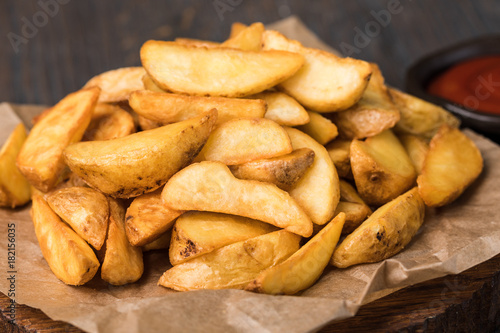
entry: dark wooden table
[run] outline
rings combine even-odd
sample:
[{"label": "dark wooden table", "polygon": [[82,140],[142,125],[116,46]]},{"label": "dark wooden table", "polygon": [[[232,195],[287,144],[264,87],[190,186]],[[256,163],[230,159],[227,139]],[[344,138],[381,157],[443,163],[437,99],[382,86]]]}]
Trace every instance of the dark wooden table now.
[{"label": "dark wooden table", "polygon": [[[172,39],[179,36],[220,41],[228,36],[231,23],[237,21],[270,23],[292,14],[297,16],[325,42],[351,56],[378,63],[390,85],[404,89],[405,68],[423,55],[455,43],[482,35],[500,33],[500,4],[494,0],[449,0],[445,1],[425,0],[353,0],[349,1],[335,0],[302,1],[298,0],[251,1],[237,0],[174,0],[168,1],[142,0],[86,0],[1,0],[0,5],[0,35],[3,41],[0,53],[0,101],[37,104],[53,104],[70,92],[77,90],[93,75],[118,67],[140,65],[139,48],[148,39]],[[404,289],[363,307],[355,318],[329,325],[324,331],[329,332],[373,330],[378,331],[419,331],[427,329],[431,331],[467,331],[486,332],[500,326],[500,256],[457,276],[449,276]],[[41,311],[22,306],[18,309],[17,326],[10,326],[0,319],[0,332],[81,332],[70,325],[51,321]],[[8,301],[6,296],[0,294],[0,309],[4,311]]]}]

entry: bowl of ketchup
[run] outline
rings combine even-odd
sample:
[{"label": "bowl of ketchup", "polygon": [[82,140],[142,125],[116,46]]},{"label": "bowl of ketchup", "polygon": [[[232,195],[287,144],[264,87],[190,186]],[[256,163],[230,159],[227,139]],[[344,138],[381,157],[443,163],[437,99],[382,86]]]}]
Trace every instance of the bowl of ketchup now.
[{"label": "bowl of ketchup", "polygon": [[452,46],[420,59],[408,69],[406,77],[406,87],[409,93],[439,105],[451,112],[461,119],[463,127],[468,127],[491,138],[500,143],[500,35],[482,37]]}]

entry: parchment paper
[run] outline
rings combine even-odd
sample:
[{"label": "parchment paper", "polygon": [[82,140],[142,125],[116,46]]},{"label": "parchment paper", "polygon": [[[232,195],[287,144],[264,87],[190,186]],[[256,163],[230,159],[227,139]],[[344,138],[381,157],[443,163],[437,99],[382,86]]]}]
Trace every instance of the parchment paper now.
[{"label": "parchment paper", "polygon": [[[355,266],[344,270],[328,268],[318,282],[299,296],[266,296],[238,290],[175,292],[156,285],[159,277],[169,266],[168,253],[158,252],[145,254],[145,273],[138,283],[118,287],[109,285],[96,278],[83,287],[66,286],[53,275],[41,254],[29,215],[29,206],[15,210],[0,209],[0,234],[7,235],[7,225],[15,223],[15,302],[40,309],[52,319],[65,321],[89,332],[210,332],[214,331],[233,332],[296,332],[315,331],[331,321],[355,315],[359,306],[403,287],[449,274],[457,274],[500,253],[500,147],[488,140],[470,131],[466,131],[481,150],[485,163],[484,171],[477,181],[454,203],[442,209],[428,210],[424,225],[414,239],[403,252],[381,263]],[[26,122],[44,108],[38,107],[13,107],[5,103],[0,105],[0,133],[9,133],[18,121],[16,114]],[[294,17],[278,23],[277,27],[291,38],[295,38],[310,46],[326,47]],[[6,295],[11,287],[6,259],[2,259],[0,290]],[[7,258],[7,236],[1,236],[0,249]]]}]

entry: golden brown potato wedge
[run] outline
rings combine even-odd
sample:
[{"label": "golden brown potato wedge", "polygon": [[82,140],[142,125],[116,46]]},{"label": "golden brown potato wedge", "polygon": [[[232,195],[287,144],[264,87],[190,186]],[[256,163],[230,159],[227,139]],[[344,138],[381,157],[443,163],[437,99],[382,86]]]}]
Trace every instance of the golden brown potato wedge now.
[{"label": "golden brown potato wedge", "polygon": [[345,140],[338,138],[329,143],[326,148],[330,157],[331,158],[338,173],[339,177],[344,178],[351,179],[353,178],[351,170],[350,157],[350,150],[351,140]]},{"label": "golden brown potato wedge", "polygon": [[63,151],[69,144],[80,141],[89,123],[99,95],[99,88],[90,88],[70,94],[64,98],[44,117],[36,123],[27,138],[17,158],[17,165],[22,174],[24,175],[31,185],[43,192],[47,192],[55,186],[65,166],[63,158]]},{"label": "golden brown potato wedge", "polygon": [[357,191],[351,184],[344,180],[340,179],[339,183],[340,193],[340,198],[342,201],[361,204],[366,205],[366,204]]},{"label": "golden brown potato wedge", "polygon": [[247,27],[248,26],[240,22],[233,22],[231,26],[230,34],[229,38],[235,37],[237,35]]},{"label": "golden brown potato wedge", "polygon": [[359,139],[373,136],[387,129],[394,127],[396,123],[400,120],[400,114],[398,109],[393,102],[384,83],[384,79],[380,70],[376,64],[371,63],[372,74],[367,87],[360,101],[347,110],[328,114],[328,116],[338,127],[340,135],[344,138],[351,139]]},{"label": "golden brown potato wedge", "polygon": [[299,130],[291,128],[285,128],[288,134],[292,143],[293,149],[307,148],[312,149],[315,153],[315,158],[312,165],[289,193],[306,212],[314,223],[322,225],[331,220],[340,197],[339,188],[339,179],[336,170],[328,153],[324,147],[312,138]]},{"label": "golden brown potato wedge", "polygon": [[169,257],[172,265],[177,265],[215,250],[224,246],[268,233],[277,230],[274,226],[255,220],[239,216],[208,212],[187,212],[178,218],[173,229],[171,244],[169,251]]},{"label": "golden brown potato wedge", "polygon": [[372,212],[370,208],[363,200],[359,195],[356,190],[352,185],[345,181],[341,179],[339,184],[340,186],[340,201],[336,209],[335,215],[337,215],[341,212],[345,213],[345,221],[344,226],[342,230],[342,234],[348,234],[355,230]]},{"label": "golden brown potato wedge", "polygon": [[87,187],[69,187],[50,192],[46,196],[46,201],[55,213],[64,221],[70,225],[75,232],[97,250],[100,250],[105,240],[108,227],[109,209],[108,200],[102,193]]},{"label": "golden brown potato wedge", "polygon": [[146,73],[142,67],[126,67],[105,72],[94,77],[87,82],[83,88],[98,87],[101,89],[101,93],[99,97],[99,103],[112,103],[127,100],[131,92],[137,90],[144,89],[142,78]]},{"label": "golden brown potato wedge", "polygon": [[286,191],[291,190],[294,186],[302,177],[313,163],[315,155],[314,151],[308,148],[303,148],[295,150],[291,153],[273,158],[257,160],[237,165],[228,166],[235,177],[241,179],[254,180],[271,183]]},{"label": "golden brown potato wedge", "polygon": [[425,160],[421,175],[417,179],[419,192],[427,206],[437,207],[445,205],[453,201],[460,196],[469,185],[478,177],[482,170],[483,166],[483,160],[480,152],[472,140],[459,130],[444,124],[430,142],[430,147]]},{"label": "golden brown potato wedge", "polygon": [[227,165],[236,165],[259,159],[270,158],[290,153],[292,152],[292,146],[289,138],[285,130],[278,124],[268,119],[262,118],[240,118],[228,121],[216,127],[208,139],[205,145],[198,156],[197,161],[220,161]]},{"label": "golden brown potato wedge", "polygon": [[[150,91],[159,92],[167,92],[156,85],[156,84],[148,74],[146,74],[142,77],[143,87],[143,89]],[[142,88],[140,89],[141,91],[142,89]]]},{"label": "golden brown potato wedge", "polygon": [[234,36],[232,36],[227,40],[220,45],[223,47],[228,47],[248,51],[260,51],[262,47],[262,35],[265,29],[263,24],[259,22],[256,22],[247,27],[243,28],[239,33]]},{"label": "golden brown potato wedge", "polygon": [[143,246],[153,241],[158,238],[172,227],[177,217],[181,215],[184,211],[173,210],[163,204],[161,196],[162,187],[151,193],[144,194],[134,199],[126,211],[126,232],[129,242],[134,246]]},{"label": "golden brown potato wedge", "polygon": [[53,273],[63,282],[70,285],[82,285],[91,280],[96,273],[99,267],[99,262],[91,247],[66,224],[57,215],[43,199],[43,194],[35,190],[32,199],[32,205],[31,214],[37,239],[44,257]]},{"label": "golden brown potato wedge", "polygon": [[134,110],[138,114],[153,121],[163,124],[173,123],[196,117],[210,109],[216,108],[218,112],[218,118],[217,125],[232,119],[241,117],[256,118],[262,118],[266,112],[266,104],[263,100],[243,99],[215,97],[191,96],[156,92],[145,90],[133,92],[129,100],[130,105]]},{"label": "golden brown potato wedge", "polygon": [[132,246],[128,241],[125,230],[125,209],[122,204],[117,199],[109,198],[109,204],[110,210],[108,231],[105,245],[104,258],[101,268],[101,278],[105,281],[113,285],[122,285],[136,281],[142,276],[144,269],[143,257],[141,248]]},{"label": "golden brown potato wedge", "polygon": [[153,241],[142,246],[142,251],[144,252],[158,250],[165,250],[169,249],[171,240],[172,231],[171,229],[166,232],[162,234],[156,239]]},{"label": "golden brown potato wedge", "polygon": [[12,132],[3,145],[0,151],[0,207],[9,207],[14,208],[25,204],[29,202],[31,198],[31,186],[18,169],[16,165],[16,159],[19,152],[27,137],[26,130],[22,123],[20,122]]},{"label": "golden brown potato wedge", "polygon": [[429,148],[429,144],[421,137],[414,135],[408,134],[400,135],[399,138],[401,142],[405,148],[417,172],[417,174],[421,174],[426,156],[428,152]]},{"label": "golden brown potato wedge", "polygon": [[154,129],[159,127],[163,126],[161,123],[151,120],[142,116],[138,115],[137,118],[139,126],[143,131]]},{"label": "golden brown potato wedge", "polygon": [[175,41],[176,42],[180,44],[191,46],[202,47],[211,48],[220,47],[221,44],[216,42],[211,41],[203,40],[188,38],[176,38]]},{"label": "golden brown potato wedge", "polygon": [[418,192],[416,187],[407,192],[379,208],[359,227],[352,233],[345,238],[335,251],[332,257],[331,263],[336,267],[343,268],[362,263],[371,263],[380,261],[388,258],[400,252],[411,240],[422,224],[424,219],[425,209],[424,203]]},{"label": "golden brown potato wedge", "polygon": [[413,186],[417,175],[412,163],[406,151],[395,135],[389,129],[377,135],[369,138],[365,141],[353,140],[350,147],[351,159],[351,167],[358,192],[365,202],[371,205],[379,206],[385,204]]},{"label": "golden brown potato wedge", "polygon": [[452,127],[458,128],[460,124],[459,120],[449,112],[442,108],[434,104],[392,88],[390,88],[389,92],[396,106],[399,108],[401,117],[399,122],[395,125],[395,132],[399,133],[419,135],[424,137],[430,139],[434,136],[442,124],[447,124]]},{"label": "golden brown potato wedge", "polygon": [[158,284],[165,287],[181,291],[204,289],[225,289],[229,288],[242,289],[262,271],[283,261],[299,249],[300,237],[284,230],[280,230],[231,244],[173,267],[165,272],[160,279]]},{"label": "golden brown potato wedge", "polygon": [[361,97],[369,81],[371,70],[369,63],[360,60],[349,58],[342,58],[322,50],[305,47],[297,41],[288,39],[277,31],[265,31],[263,35],[263,50],[279,50],[299,53],[305,57],[305,64],[297,73],[287,80],[280,83],[278,87],[293,97],[305,107],[310,110],[320,112],[329,112],[343,110],[355,104]]},{"label": "golden brown potato wedge", "polygon": [[162,89],[178,93],[206,96],[240,97],[261,92],[292,76],[303,64],[304,60],[302,56],[296,53],[281,51],[245,51],[227,48],[201,48],[179,44],[174,42],[156,41],[148,41],[141,47],[141,58],[143,66],[156,84]]},{"label": "golden brown potato wedge", "polygon": [[296,126],[305,124],[309,122],[309,115],[302,105],[301,105],[293,98],[281,92],[270,91],[266,91],[261,93],[249,96],[249,98],[255,99],[253,98],[264,100],[267,104],[267,110],[265,113],[265,118],[272,120],[281,125],[288,126]]},{"label": "golden brown potato wedge", "polygon": [[163,189],[162,196],[164,203],[172,209],[183,210],[193,210],[217,212],[247,217],[268,223],[305,237],[309,237],[312,232],[312,222],[302,209],[288,193],[271,184],[248,180],[240,180],[234,177],[226,165],[219,162],[206,161],[199,163],[194,163],[175,174],[167,183]]},{"label": "golden brown potato wedge", "polygon": [[314,139],[320,144],[325,145],[337,137],[338,133],[337,126],[328,119],[324,117],[320,114],[315,112],[307,111],[310,119],[309,123],[297,127],[297,128],[310,136]]},{"label": "golden brown potato wedge", "polygon": [[84,134],[82,140],[86,141],[101,140],[108,140],[126,136],[135,132],[135,127],[133,117],[126,111],[120,107],[115,105],[101,103],[96,105],[91,121]]},{"label": "golden brown potato wedge", "polygon": [[88,184],[104,193],[114,197],[127,198],[134,197],[144,193],[151,192],[163,185],[173,174],[191,162],[206,141],[215,124],[217,117],[217,112],[214,108],[206,114],[192,119],[164,126],[159,128],[132,134],[126,137],[103,141],[90,141],[77,143],[69,146],[64,150],[64,158],[71,170],[85,180]]},{"label": "golden brown potato wedge", "polygon": [[296,252],[286,260],[261,272],[256,279],[251,282],[245,289],[250,291],[254,291],[269,294],[281,294],[292,295],[313,285],[318,279],[329,262],[340,237],[345,218],[345,214],[341,213],[331,221],[317,234]]}]

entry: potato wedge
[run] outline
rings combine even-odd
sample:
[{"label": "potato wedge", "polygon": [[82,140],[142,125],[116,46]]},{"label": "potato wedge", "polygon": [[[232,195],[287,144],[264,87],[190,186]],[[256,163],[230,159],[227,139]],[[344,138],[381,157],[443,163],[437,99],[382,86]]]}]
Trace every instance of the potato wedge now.
[{"label": "potato wedge", "polygon": [[31,217],[33,221],[36,235],[43,255],[53,273],[63,282],[69,285],[82,285],[91,280],[96,273],[99,267],[99,262],[91,247],[66,224],[57,215],[43,199],[43,194],[35,190],[32,199]]},{"label": "potato wedge", "polygon": [[336,267],[343,268],[362,263],[371,263],[380,261],[388,258],[398,253],[409,243],[424,221],[425,208],[423,200],[418,193],[418,189],[415,187],[407,192],[379,208],[359,227],[352,233],[345,238],[335,251],[332,257],[331,263]]},{"label": "potato wedge", "polygon": [[101,93],[99,97],[99,103],[112,103],[127,100],[131,92],[145,88],[142,82],[142,78],[146,73],[142,67],[126,67],[105,72],[94,77],[87,82],[83,88],[98,87],[101,89]]},{"label": "potato wedge", "polygon": [[177,43],[190,46],[202,47],[211,48],[220,47],[221,44],[216,42],[211,41],[203,40],[188,38],[176,38],[175,41]]},{"label": "potato wedge", "polygon": [[197,161],[220,161],[227,165],[236,165],[259,159],[270,158],[290,153],[292,152],[292,146],[289,138],[285,130],[278,124],[268,119],[262,118],[241,118],[227,121],[214,129],[200,153],[198,157]]},{"label": "potato wedge", "polygon": [[336,138],[325,147],[327,150],[330,157],[331,158],[338,173],[339,177],[344,178],[351,179],[353,178],[351,169],[350,156],[350,150],[351,140],[347,140]]},{"label": "potato wedge", "polygon": [[287,80],[280,83],[278,87],[294,98],[305,107],[310,110],[320,112],[328,112],[344,110],[355,104],[361,98],[370,78],[371,70],[369,63],[360,60],[349,58],[342,58],[322,50],[305,47],[297,41],[288,39],[277,31],[265,31],[263,35],[263,50],[279,50],[299,53],[305,57],[305,64],[297,73]]},{"label": "potato wedge", "polygon": [[27,137],[26,130],[23,124],[19,123],[15,128],[2,146],[0,153],[0,207],[9,207],[13,208],[24,205],[30,201],[31,197],[31,188],[28,182],[18,169],[16,165],[16,159],[19,152]]},{"label": "potato wedge", "polygon": [[370,205],[379,206],[384,204],[395,198],[413,186],[417,175],[412,163],[406,151],[395,135],[389,129],[377,135],[369,138],[365,141],[353,140],[350,147],[351,159],[351,167],[358,192],[365,202]]},{"label": "potato wedge", "polygon": [[143,86],[140,90],[144,89],[149,91],[160,92],[167,92],[167,91],[162,89],[156,85],[156,84],[148,74],[145,74],[142,78]]},{"label": "potato wedge", "polygon": [[441,125],[445,123],[452,127],[458,128],[460,124],[459,119],[454,116],[449,112],[442,108],[434,104],[392,88],[389,88],[389,92],[396,106],[399,108],[401,117],[394,129],[396,133],[420,135],[430,140],[437,132]]},{"label": "potato wedge", "polygon": [[396,123],[400,120],[400,112],[393,102],[384,83],[384,79],[380,70],[376,64],[371,63],[372,75],[360,101],[348,109],[344,111],[332,113],[327,115],[338,127],[340,135],[344,138],[351,139],[359,139],[373,136],[387,129],[394,127]]},{"label": "potato wedge", "polygon": [[267,104],[267,110],[264,117],[268,119],[272,120],[281,125],[288,126],[296,126],[305,124],[309,122],[309,115],[302,105],[301,105],[293,98],[281,92],[270,91],[267,91],[252,95],[248,98],[264,100]]},{"label": "potato wedge", "polygon": [[120,107],[115,105],[101,103],[96,105],[90,123],[85,132],[82,139],[83,141],[104,140],[113,139],[126,136],[135,132],[135,127],[133,117],[126,111]]},{"label": "potato wedge", "polygon": [[219,162],[206,161],[199,163],[194,163],[175,174],[167,183],[163,189],[162,196],[164,203],[172,209],[181,210],[193,210],[217,212],[247,217],[268,223],[305,237],[309,237],[312,232],[312,222],[302,209],[288,193],[279,189],[274,185],[256,181],[238,179],[233,176],[227,166]]},{"label": "potato wedge", "polygon": [[428,153],[429,147],[428,143],[421,137],[415,135],[407,134],[405,135],[400,135],[399,139],[405,148],[416,170],[417,174],[421,174],[427,153]]},{"label": "potato wedge", "polygon": [[338,131],[337,126],[333,123],[329,119],[324,117],[320,114],[315,112],[307,111],[310,119],[309,123],[297,127],[298,129],[307,134],[317,141],[319,144],[325,145],[338,136]]},{"label": "potato wedge", "polygon": [[434,207],[442,206],[450,203],[460,196],[464,191],[480,174],[483,168],[483,160],[480,152],[472,140],[456,128],[453,128],[444,123],[430,142],[430,147],[425,160],[421,175],[417,179],[419,192],[423,199],[426,205]]},{"label": "potato wedge", "polygon": [[311,286],[318,280],[331,258],[340,237],[345,218],[345,214],[341,213],[331,221],[317,234],[296,252],[286,260],[261,272],[256,279],[251,282],[245,289],[251,291],[269,294],[281,294],[292,295]]},{"label": "potato wedge", "polygon": [[259,22],[256,22],[247,27],[243,28],[239,33],[225,41],[220,45],[223,47],[228,47],[248,51],[260,51],[262,48],[262,35],[265,29],[263,24]]},{"label": "potato wedge", "polygon": [[262,118],[266,112],[266,102],[262,100],[242,99],[215,97],[191,96],[156,92],[145,90],[133,92],[129,100],[130,105],[134,110],[139,115],[162,124],[166,124],[186,120],[200,115],[210,109],[216,108],[218,112],[218,118],[217,125],[232,119],[241,117],[256,118]]},{"label": "potato wedge", "polygon": [[254,52],[225,48],[201,48],[179,44],[174,42],[154,41],[148,41],[141,47],[141,58],[143,66],[156,84],[162,89],[178,93],[207,96],[241,97],[257,93],[272,87],[293,75],[303,64],[304,60],[302,56],[291,52],[279,51]]},{"label": "potato wedge", "polygon": [[90,141],[77,143],[69,146],[64,150],[64,158],[71,170],[85,180],[88,184],[104,193],[114,197],[127,198],[134,197],[144,193],[151,192],[162,186],[173,174],[191,162],[206,141],[215,124],[217,117],[217,112],[214,108],[206,114],[192,119],[164,126],[159,128],[132,134],[126,137],[103,141]]},{"label": "potato wedge", "polygon": [[169,251],[169,257],[172,265],[177,265],[215,250],[224,246],[268,233],[277,230],[274,226],[255,220],[239,216],[208,212],[187,212],[178,218],[173,229],[172,234],[171,245]]},{"label": "potato wedge", "polygon": [[339,183],[340,187],[340,200],[335,212],[335,215],[337,215],[341,212],[345,213],[345,221],[344,226],[342,230],[342,234],[348,234],[355,230],[372,212],[370,208],[363,200],[359,195],[356,190],[352,185],[345,181],[341,179]]},{"label": "potato wedge", "polygon": [[142,251],[144,252],[158,250],[168,250],[170,246],[172,231],[171,229],[166,232],[162,234],[156,239],[153,241],[142,246]]},{"label": "potato wedge", "polygon": [[43,192],[47,192],[55,186],[65,166],[63,158],[63,150],[72,143],[80,141],[89,123],[99,95],[99,88],[91,88],[69,94],[53,107],[50,113],[37,122],[28,136],[17,158],[17,165],[22,174],[24,175],[31,185]]},{"label": "potato wedge", "polygon": [[102,193],[87,187],[70,187],[61,189],[51,192],[46,195],[46,201],[55,213],[64,221],[71,226],[74,231],[97,250],[100,250],[105,240],[108,227],[109,209],[108,199]]},{"label": "potato wedge", "polygon": [[101,278],[105,281],[113,285],[122,285],[136,281],[142,276],[144,269],[143,257],[141,248],[132,246],[129,242],[126,235],[124,221],[125,223],[125,209],[122,204],[116,199],[110,198],[109,203],[110,211],[108,232],[105,245],[104,258],[101,268]]},{"label": "potato wedge", "polygon": [[229,38],[235,37],[237,35],[248,26],[240,22],[233,22],[231,26],[231,28]]},{"label": "potato wedge", "polygon": [[225,289],[229,288],[242,289],[262,271],[283,261],[299,249],[300,237],[284,230],[280,230],[231,244],[214,251],[175,266],[165,272],[160,279],[158,284],[165,287],[181,291],[204,289]]},{"label": "potato wedge", "polygon": [[267,159],[261,159],[237,165],[228,166],[235,177],[241,179],[254,180],[271,183],[286,191],[291,190],[302,177],[313,163],[315,155],[314,151],[308,148],[302,148],[296,150],[289,154]]},{"label": "potato wedge", "polygon": [[154,129],[160,127],[164,125],[160,123],[149,119],[145,117],[138,115],[137,118],[139,126],[143,131]]},{"label": "potato wedge", "polygon": [[315,224],[323,225],[332,219],[336,207],[339,201],[340,196],[339,189],[339,179],[336,170],[330,157],[325,148],[312,138],[299,130],[291,128],[285,128],[292,142],[293,149],[307,148],[312,149],[315,153],[315,158],[312,165],[289,193],[305,211]]},{"label": "potato wedge", "polygon": [[173,210],[163,204],[161,195],[162,187],[153,192],[145,194],[135,198],[127,209],[125,222],[126,232],[129,242],[134,246],[143,246],[153,241],[158,238],[172,227],[177,217],[181,215],[184,211]]}]

